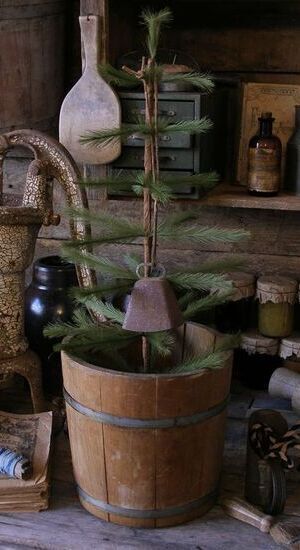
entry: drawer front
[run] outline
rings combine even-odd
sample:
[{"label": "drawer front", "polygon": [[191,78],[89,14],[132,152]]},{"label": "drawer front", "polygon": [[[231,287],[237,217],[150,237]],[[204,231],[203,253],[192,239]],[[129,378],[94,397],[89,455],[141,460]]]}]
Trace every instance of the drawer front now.
[{"label": "drawer front", "polygon": [[[182,120],[193,120],[195,115],[195,104],[193,101],[165,100],[161,99],[158,103],[158,110],[159,116],[165,117],[169,119],[170,123]],[[123,122],[136,122],[138,117],[145,117],[145,100],[132,98],[132,99],[121,99],[122,113]],[[193,143],[193,138],[190,134],[180,132],[176,134],[168,134],[160,136],[159,140],[161,148],[191,148]],[[134,147],[144,147],[144,139],[136,135],[126,139],[126,145]]]},{"label": "drawer front", "polygon": [[[159,116],[168,118],[172,123],[180,120],[193,120],[195,117],[195,105],[194,101],[164,100],[160,99],[158,103],[158,112]],[[143,99],[130,98],[125,99],[121,99],[122,115],[123,122],[136,122],[137,118],[145,116],[145,103]]]},{"label": "drawer front", "polygon": [[[181,197],[186,197],[184,196],[192,197],[196,197],[195,191],[193,187],[189,185],[185,184],[186,185],[176,186],[176,192],[174,192],[174,196]],[[125,168],[113,168],[111,171],[112,175],[121,177],[127,176],[131,174],[134,178],[134,170],[130,170]],[[164,175],[174,176],[180,179],[180,175],[186,176],[194,173],[191,171],[174,171],[168,170],[170,171],[160,171]],[[129,186],[128,189],[123,189],[120,191],[110,191],[108,196],[114,196],[118,195],[127,196],[133,196],[134,194]]]},{"label": "drawer front", "polygon": [[[164,134],[159,137],[159,148],[175,148],[188,149],[192,147],[193,141],[193,136],[187,133],[180,132],[173,134]],[[135,147],[144,147],[144,138],[136,134],[126,139],[125,144],[126,146]]]},{"label": "drawer front", "polygon": [[[159,151],[160,168],[170,170],[176,169],[177,170],[194,170],[194,151],[191,149],[165,149]],[[113,167],[128,168],[143,168],[144,158],[143,150],[138,148],[123,147],[121,156],[112,164]]]}]

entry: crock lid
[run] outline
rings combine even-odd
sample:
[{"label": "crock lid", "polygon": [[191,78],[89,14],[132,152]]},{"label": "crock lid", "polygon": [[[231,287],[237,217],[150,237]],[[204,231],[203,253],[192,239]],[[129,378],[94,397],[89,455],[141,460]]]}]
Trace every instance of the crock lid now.
[{"label": "crock lid", "polygon": [[229,300],[233,301],[237,301],[244,298],[250,297],[255,295],[255,277],[253,274],[245,272],[230,272],[225,275],[232,282],[233,288],[233,293]]},{"label": "crock lid", "polygon": [[273,356],[277,355],[279,345],[279,341],[276,339],[263,336],[259,333],[254,331],[247,331],[241,335],[240,348],[244,350],[249,354],[264,354]]},{"label": "crock lid", "polygon": [[281,303],[286,302],[291,304],[295,303],[296,296],[296,292],[298,284],[296,280],[288,277],[278,276],[262,276],[257,281],[257,285],[256,296],[261,303],[265,303],[269,301],[275,303]]},{"label": "crock lid", "polygon": [[300,358],[300,333],[294,333],[289,337],[285,338],[281,340],[280,345],[279,351],[280,357],[286,359],[291,356],[294,355],[298,358]]}]

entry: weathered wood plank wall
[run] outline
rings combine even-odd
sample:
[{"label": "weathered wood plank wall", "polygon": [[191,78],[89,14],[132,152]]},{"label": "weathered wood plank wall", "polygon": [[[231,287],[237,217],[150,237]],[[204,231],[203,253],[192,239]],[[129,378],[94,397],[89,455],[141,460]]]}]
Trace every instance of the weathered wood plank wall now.
[{"label": "weathered wood plank wall", "polygon": [[[169,2],[175,13],[174,27],[168,31],[165,41],[165,45],[186,51],[195,57],[202,67],[210,68],[212,72],[241,75],[248,80],[300,82],[300,62],[298,54],[300,47],[300,5],[295,2],[215,2],[179,2]],[[247,268],[256,272],[282,272],[300,275],[300,217],[297,213],[247,210],[230,208],[208,207],[199,208],[199,204],[191,203],[176,203],[171,207],[177,209],[186,208],[199,209],[199,223],[232,227],[243,227],[251,232],[251,238],[245,243],[234,246],[213,246],[204,249],[189,243],[185,246],[165,244],[159,248],[164,263],[176,268],[182,261],[194,265],[208,255],[223,256],[233,253],[244,258]],[[121,2],[110,0],[109,7],[109,56],[114,63],[120,55],[141,46],[141,35],[138,22],[138,14],[141,10],[141,1]],[[68,223],[64,219],[59,227],[42,229],[35,256],[59,252],[61,240],[68,238]],[[6,188],[11,192],[21,192],[27,160],[11,157],[6,166]],[[106,208],[118,215],[124,214],[131,218],[137,218],[141,205],[138,201],[112,200],[105,202],[92,199],[90,204],[93,209]],[[141,249],[138,244],[124,247],[118,246],[107,247],[107,254],[114,258],[120,258],[124,249],[137,250]],[[85,3],[88,14],[92,12],[96,5],[103,10],[103,0],[90,0]],[[62,212],[64,198],[58,188],[55,192],[56,211]],[[79,71],[77,43],[77,55],[70,61],[73,65],[72,75]],[[79,10],[79,2],[75,0],[73,4],[74,10]],[[164,2],[152,2],[155,6],[164,5]]]}]

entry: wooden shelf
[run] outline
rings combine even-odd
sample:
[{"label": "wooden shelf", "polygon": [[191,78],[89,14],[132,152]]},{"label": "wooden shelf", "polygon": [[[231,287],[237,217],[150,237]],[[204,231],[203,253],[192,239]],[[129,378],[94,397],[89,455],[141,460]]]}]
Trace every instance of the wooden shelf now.
[{"label": "wooden shelf", "polygon": [[292,211],[300,211],[300,196],[295,195],[282,192],[274,197],[257,197],[248,194],[246,187],[239,185],[222,183],[207,197],[200,201],[203,206],[212,206],[229,207],[255,209]]}]

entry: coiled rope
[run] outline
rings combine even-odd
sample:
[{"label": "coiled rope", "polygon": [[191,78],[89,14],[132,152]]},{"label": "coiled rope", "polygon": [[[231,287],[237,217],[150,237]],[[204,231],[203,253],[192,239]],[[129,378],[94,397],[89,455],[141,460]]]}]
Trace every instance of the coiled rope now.
[{"label": "coiled rope", "polygon": [[289,470],[294,467],[294,462],[292,458],[288,456],[288,453],[291,448],[295,448],[300,449],[300,421],[297,421],[282,437],[278,438],[271,427],[264,423],[257,423],[252,426],[249,431],[249,437],[251,445],[253,449],[259,457],[266,460],[271,459],[278,459],[284,469]]}]

